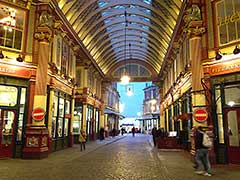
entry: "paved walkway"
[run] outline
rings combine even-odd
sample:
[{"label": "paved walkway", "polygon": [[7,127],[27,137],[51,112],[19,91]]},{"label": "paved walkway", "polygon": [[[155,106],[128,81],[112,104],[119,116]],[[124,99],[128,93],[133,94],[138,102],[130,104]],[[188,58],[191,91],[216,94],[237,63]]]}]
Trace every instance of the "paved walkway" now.
[{"label": "paved walkway", "polygon": [[208,178],[215,180],[240,180],[240,166],[236,165],[217,165],[213,166],[213,177],[207,177],[195,174],[189,157],[189,153],[181,150],[160,150],[152,146],[151,136],[138,134],[134,138],[129,134],[123,136],[119,136],[112,138],[107,138],[102,141],[98,141],[87,143],[86,150],[81,152],[79,145],[74,145],[74,147],[52,153],[47,158],[40,160],[8,159],[0,160],[0,180],[82,180],[204,180]]}]

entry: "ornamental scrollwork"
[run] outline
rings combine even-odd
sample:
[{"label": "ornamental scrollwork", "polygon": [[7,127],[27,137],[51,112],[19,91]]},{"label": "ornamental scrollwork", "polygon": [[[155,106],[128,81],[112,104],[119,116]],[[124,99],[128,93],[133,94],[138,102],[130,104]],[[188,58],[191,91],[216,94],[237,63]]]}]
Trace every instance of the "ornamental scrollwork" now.
[{"label": "ornamental scrollwork", "polygon": [[185,33],[188,37],[193,36],[197,36],[201,35],[206,32],[206,28],[202,27],[195,27],[191,28],[187,28],[183,29],[183,33]]},{"label": "ornamental scrollwork", "polygon": [[50,42],[52,38],[50,34],[46,32],[36,32],[34,35],[35,38],[40,41],[44,41],[44,40],[49,42],[49,40]]}]

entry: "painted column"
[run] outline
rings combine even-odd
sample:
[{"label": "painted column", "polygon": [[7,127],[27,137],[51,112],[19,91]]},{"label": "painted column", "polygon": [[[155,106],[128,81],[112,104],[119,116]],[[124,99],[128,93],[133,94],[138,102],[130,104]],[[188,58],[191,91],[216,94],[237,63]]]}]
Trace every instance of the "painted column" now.
[{"label": "painted column", "polygon": [[[202,36],[205,32],[205,28],[201,26],[203,26],[203,22],[201,21],[191,21],[188,25],[184,31],[189,38],[189,55],[192,77],[191,81],[192,85],[192,111],[194,112],[196,109],[201,108],[206,108],[206,105],[205,96],[201,82],[201,80],[204,76],[203,77],[202,57]],[[199,123],[194,117],[194,113],[193,116],[193,126],[195,126],[199,125]],[[202,126],[204,123],[206,126],[207,121],[203,123],[202,122]]]},{"label": "painted column", "polygon": [[82,116],[83,116],[82,123],[82,127],[85,131],[86,129],[86,124],[87,118],[86,120],[87,114],[87,105],[85,102],[83,105],[83,110],[82,114],[83,112]]},{"label": "painted column", "polygon": [[[206,110],[209,108],[207,108],[205,92],[202,86],[202,78],[204,77],[203,73],[202,58],[202,43],[206,29],[203,22],[201,18],[201,9],[195,4],[186,11],[186,15],[183,18],[186,24],[184,31],[190,39],[189,40],[189,48],[191,65],[192,79],[192,102],[193,122],[193,126],[199,126],[197,125],[208,126],[208,131],[212,131],[212,130],[208,123],[209,122],[209,118],[204,121],[198,121],[195,117],[195,113],[196,109],[202,109]],[[212,148],[209,153],[210,160],[214,163],[216,159],[215,156],[214,148]],[[191,148],[191,152],[195,152],[195,148],[194,144],[196,143],[191,143],[192,147]],[[195,142],[195,137],[193,132],[191,138],[191,142]],[[201,116],[205,114],[201,113]],[[191,12],[195,12],[196,13],[191,13]],[[194,130],[191,131],[194,132]]]},{"label": "painted column", "polygon": [[45,117],[47,105],[47,83],[49,55],[50,49],[49,45],[52,35],[52,31],[50,27],[52,27],[52,16],[47,6],[39,7],[39,10],[43,8],[45,10],[39,11],[38,26],[34,35],[36,47],[35,52],[37,52],[35,58],[36,63],[37,61],[37,66],[36,79],[34,91],[35,91],[33,100],[33,104],[32,119],[27,126],[25,131],[24,142],[25,142],[22,156],[23,158],[38,159],[47,157],[49,152],[49,133],[48,129],[45,124]]}]

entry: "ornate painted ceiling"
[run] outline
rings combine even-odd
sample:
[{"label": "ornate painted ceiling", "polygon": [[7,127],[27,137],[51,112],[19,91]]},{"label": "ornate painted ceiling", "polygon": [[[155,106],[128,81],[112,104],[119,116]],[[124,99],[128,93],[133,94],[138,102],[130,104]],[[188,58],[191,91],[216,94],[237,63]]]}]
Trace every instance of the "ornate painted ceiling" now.
[{"label": "ornate painted ceiling", "polygon": [[[166,55],[182,4],[182,0],[58,0],[59,7],[68,20],[91,56],[105,75],[109,75],[120,74],[124,67],[130,71],[134,70],[147,75],[152,76],[159,74],[165,55]],[[139,72],[134,74],[138,76]]]}]

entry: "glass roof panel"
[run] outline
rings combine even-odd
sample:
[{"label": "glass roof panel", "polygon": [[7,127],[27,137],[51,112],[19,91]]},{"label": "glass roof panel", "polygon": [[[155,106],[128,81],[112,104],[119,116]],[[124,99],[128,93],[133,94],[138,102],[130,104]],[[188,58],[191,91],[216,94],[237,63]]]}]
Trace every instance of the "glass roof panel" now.
[{"label": "glass roof panel", "polygon": [[[59,3],[59,7],[70,23],[89,52],[95,59],[100,68],[108,71],[113,67],[117,60],[123,60],[127,58],[143,61],[148,61],[150,67],[159,72],[170,42],[183,1],[179,0],[170,1],[168,0],[92,0],[61,0]],[[127,46],[131,42],[131,49]],[[124,58],[124,53],[127,56]],[[105,65],[102,68],[101,65]]]}]

